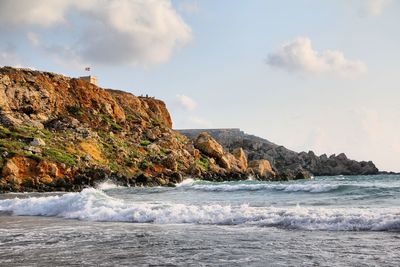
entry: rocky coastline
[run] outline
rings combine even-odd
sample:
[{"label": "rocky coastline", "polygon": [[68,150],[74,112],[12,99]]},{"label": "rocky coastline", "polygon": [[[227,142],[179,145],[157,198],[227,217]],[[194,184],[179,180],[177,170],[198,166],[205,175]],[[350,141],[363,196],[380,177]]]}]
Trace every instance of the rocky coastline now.
[{"label": "rocky coastline", "polygon": [[207,133],[200,133],[192,140],[172,129],[172,119],[163,101],[148,97],[138,97],[126,92],[101,88],[84,80],[53,73],[7,67],[2,67],[0,71],[0,192],[47,191],[78,191],[107,179],[112,179],[119,184],[133,186],[173,186],[188,177],[219,181],[245,179],[250,175],[262,180],[280,179],[267,160],[248,161],[243,149],[238,148],[228,152]]},{"label": "rocky coastline", "polygon": [[239,147],[243,149],[250,160],[258,160],[262,159],[267,160],[271,163],[272,167],[281,179],[291,179],[313,176],[355,175],[373,175],[381,173],[372,161],[357,161],[349,159],[344,153],[330,155],[329,157],[325,154],[318,156],[312,151],[299,153],[288,149],[283,146],[278,145],[267,140],[256,136],[247,134],[236,128],[230,129],[195,129],[179,130],[179,132],[192,139],[199,133],[206,131],[222,145],[226,150],[230,151]]},{"label": "rocky coastline", "polygon": [[372,162],[359,162],[350,160],[343,154],[329,156],[317,156],[312,152],[295,152],[261,138],[245,134],[237,129],[195,130],[179,131],[173,130],[172,120],[164,102],[152,97],[138,97],[130,93],[117,90],[101,88],[83,79],[68,77],[54,73],[7,67],[2,67],[0,71],[0,192],[53,191],[78,191],[108,179],[125,186],[174,186],[187,177],[216,181],[241,180],[250,177],[260,180],[283,180],[306,179],[314,175],[362,174],[377,174],[378,170]]}]

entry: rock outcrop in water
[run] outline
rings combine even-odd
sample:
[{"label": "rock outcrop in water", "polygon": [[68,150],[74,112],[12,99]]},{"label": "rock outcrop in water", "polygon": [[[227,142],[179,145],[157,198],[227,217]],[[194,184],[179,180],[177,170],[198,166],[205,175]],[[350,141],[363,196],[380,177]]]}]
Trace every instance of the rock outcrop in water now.
[{"label": "rock outcrop in water", "polygon": [[46,191],[59,190],[74,191],[110,177],[125,185],[171,185],[181,182],[184,176],[199,177],[212,180],[241,179],[247,177],[247,159],[242,151],[236,151],[232,154],[227,152],[210,136],[203,134],[194,142],[178,132],[172,130],[172,119],[163,101],[148,97],[138,97],[126,92],[100,88],[83,80],[67,77],[52,73],[5,67],[0,69],[0,191]]},{"label": "rock outcrop in water", "polygon": [[180,130],[180,132],[190,138],[195,138],[201,132],[207,132],[228,151],[233,151],[239,148],[243,148],[247,155],[250,162],[256,160],[267,160],[272,163],[272,169],[280,179],[301,179],[306,178],[312,175],[364,175],[376,174],[380,173],[372,161],[363,161],[359,162],[354,160],[348,159],[344,153],[328,156],[324,154],[320,156],[315,155],[313,151],[298,153],[281,146],[275,144],[265,139],[251,135],[246,134],[238,129],[191,129],[189,130]]}]

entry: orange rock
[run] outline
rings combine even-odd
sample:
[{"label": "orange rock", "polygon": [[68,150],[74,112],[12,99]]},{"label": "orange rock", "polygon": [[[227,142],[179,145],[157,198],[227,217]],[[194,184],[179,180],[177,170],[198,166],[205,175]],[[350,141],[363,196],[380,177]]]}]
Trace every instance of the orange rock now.
[{"label": "orange rock", "polygon": [[202,152],[207,155],[213,157],[217,159],[219,159],[224,155],[224,151],[222,147],[215,139],[211,137],[211,135],[206,132],[202,132],[196,139],[194,143],[194,146]]},{"label": "orange rock", "polygon": [[103,158],[101,150],[97,144],[93,141],[85,141],[79,143],[79,147],[82,151],[84,153],[88,155],[95,160],[101,163],[105,163],[105,159]]},{"label": "orange rock", "polygon": [[235,148],[232,153],[238,161],[238,167],[243,170],[246,170],[248,168],[248,164],[247,157],[243,149],[241,148]]},{"label": "orange rock", "polygon": [[10,176],[16,178],[19,184],[23,182],[28,179],[31,179],[38,176],[37,167],[38,163],[34,160],[29,158],[20,156],[16,156],[8,160],[3,168],[2,172],[2,176],[6,178]]},{"label": "orange rock", "polygon": [[253,171],[259,178],[264,178],[266,179],[275,178],[277,174],[275,172],[272,168],[272,167],[269,161],[264,159],[262,160],[253,160],[249,162],[249,170]]}]

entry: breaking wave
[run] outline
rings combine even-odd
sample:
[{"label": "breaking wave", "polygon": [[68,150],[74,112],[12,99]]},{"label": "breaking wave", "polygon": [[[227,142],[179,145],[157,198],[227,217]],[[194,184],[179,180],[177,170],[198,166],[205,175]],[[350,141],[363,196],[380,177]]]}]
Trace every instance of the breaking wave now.
[{"label": "breaking wave", "polygon": [[105,181],[97,185],[96,186],[97,189],[102,190],[107,190],[114,189],[122,187],[118,185],[113,182],[114,181],[109,180],[105,180]]},{"label": "breaking wave", "polygon": [[268,227],[272,226],[293,229],[317,230],[352,231],[400,231],[400,208],[336,208],[296,207],[283,208],[265,207],[252,207],[248,205],[233,206],[227,205],[200,205],[140,203],[134,203],[111,197],[100,190],[90,188],[78,193],[70,193],[59,196],[37,197],[19,199],[19,198],[0,200],[0,212],[10,212],[14,215],[51,216],[73,219],[97,221],[111,221],[141,223],[172,224],[182,224],[186,223],[195,224],[243,225]]},{"label": "breaking wave", "polygon": [[340,185],[324,184],[282,184],[264,183],[260,183],[246,184],[244,183],[238,184],[220,183],[218,184],[215,183],[211,184],[192,184],[190,189],[200,190],[205,191],[221,191],[225,192],[240,191],[246,191],[269,190],[276,190],[288,192],[307,192],[316,193],[329,192],[338,189]]},{"label": "breaking wave", "polygon": [[396,193],[400,192],[400,183],[387,183],[355,182],[351,183],[347,182],[336,181],[328,183],[319,181],[315,182],[294,183],[286,182],[281,183],[273,182],[251,181],[253,180],[230,182],[213,182],[189,179],[183,182],[179,187],[189,190],[194,190],[210,192],[223,192],[246,191],[259,191],[263,190],[276,191],[288,193],[295,192],[320,193],[347,192],[352,193],[356,191],[359,193],[373,196],[378,193]]}]

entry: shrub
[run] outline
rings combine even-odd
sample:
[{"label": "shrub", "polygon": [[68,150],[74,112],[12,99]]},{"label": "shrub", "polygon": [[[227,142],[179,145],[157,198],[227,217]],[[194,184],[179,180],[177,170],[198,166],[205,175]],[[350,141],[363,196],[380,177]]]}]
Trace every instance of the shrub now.
[{"label": "shrub", "polygon": [[117,172],[119,169],[118,163],[117,165],[115,162],[111,162],[110,164],[109,162],[109,166],[112,171]]},{"label": "shrub", "polygon": [[112,118],[105,114],[100,114],[101,117],[103,121],[104,121],[109,125],[115,130],[120,131],[124,128],[123,127],[115,122]]},{"label": "shrub", "polygon": [[145,160],[144,160],[140,162],[139,167],[140,169],[144,170],[153,168],[154,166],[152,162],[149,162]]},{"label": "shrub", "polygon": [[67,109],[68,112],[73,115],[78,116],[82,116],[84,113],[79,106],[68,106]]},{"label": "shrub", "polygon": [[146,140],[141,140],[140,143],[141,146],[147,146],[152,143],[150,142],[152,141]]},{"label": "shrub", "polygon": [[0,138],[6,138],[10,136],[10,132],[11,133],[9,129],[2,126],[0,126]]},{"label": "shrub", "polygon": [[197,162],[197,163],[202,169],[207,171],[207,169],[208,171],[210,167],[210,163],[208,159],[204,157],[201,157]]}]

